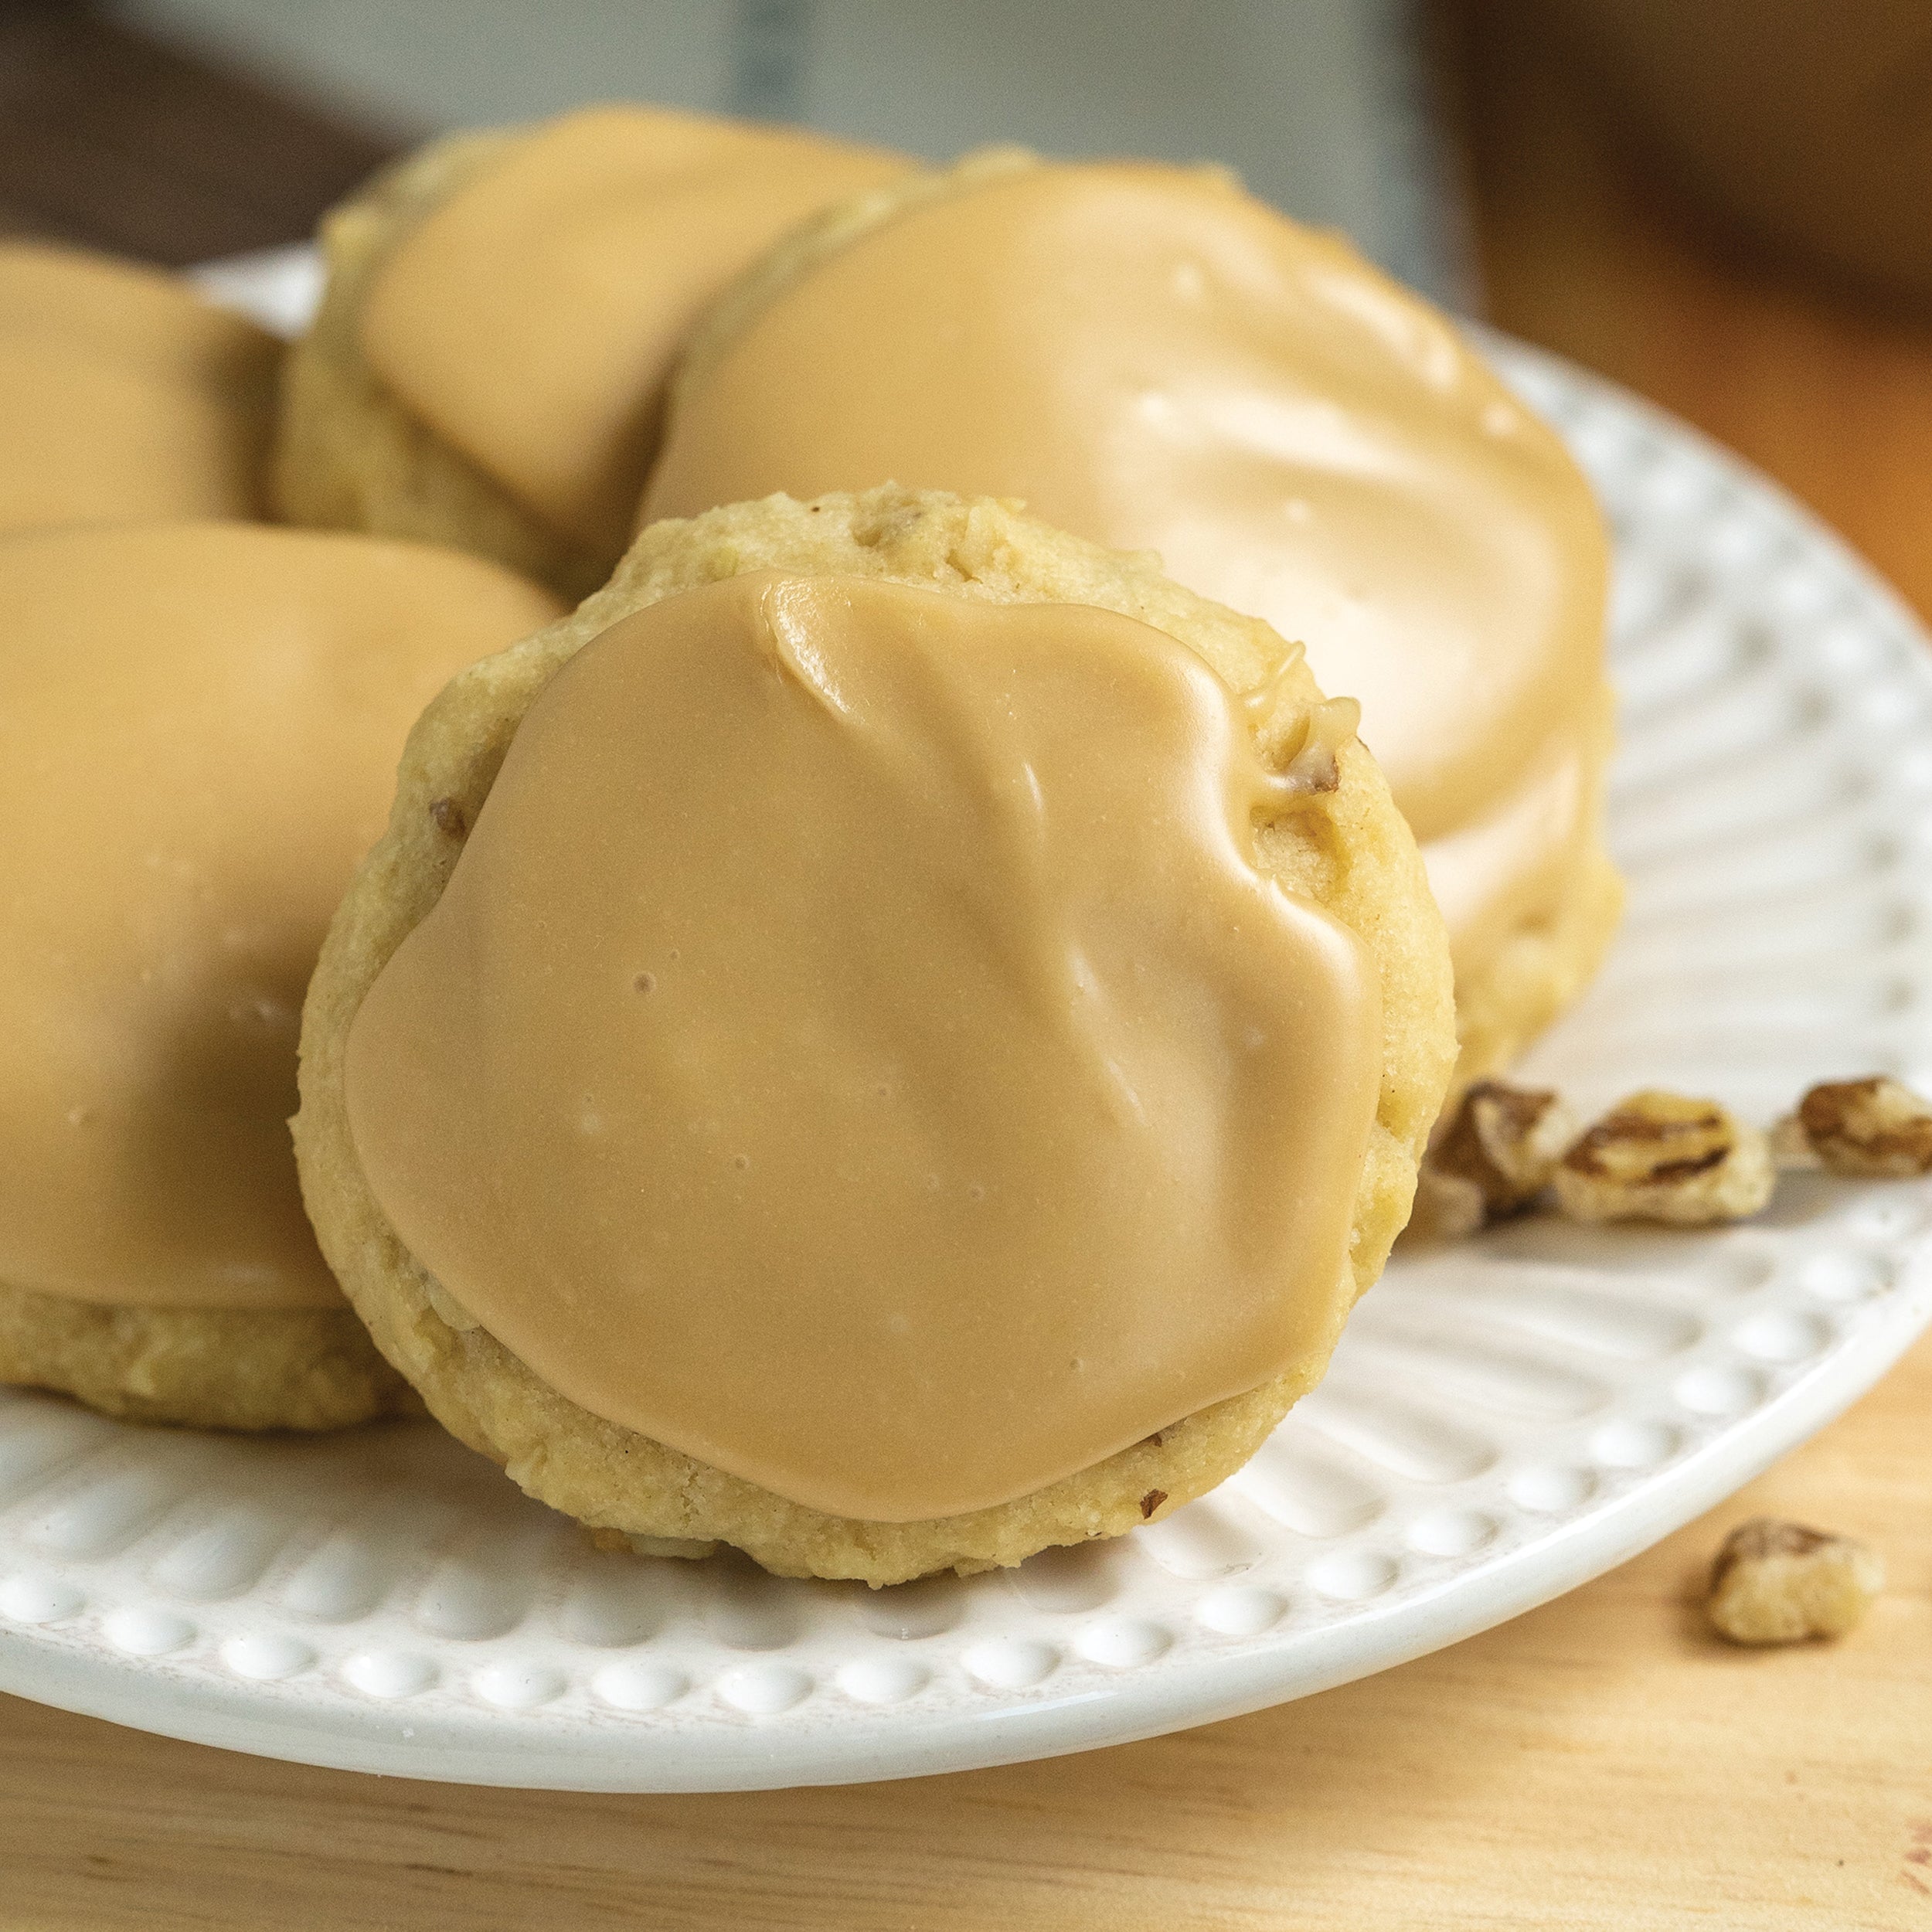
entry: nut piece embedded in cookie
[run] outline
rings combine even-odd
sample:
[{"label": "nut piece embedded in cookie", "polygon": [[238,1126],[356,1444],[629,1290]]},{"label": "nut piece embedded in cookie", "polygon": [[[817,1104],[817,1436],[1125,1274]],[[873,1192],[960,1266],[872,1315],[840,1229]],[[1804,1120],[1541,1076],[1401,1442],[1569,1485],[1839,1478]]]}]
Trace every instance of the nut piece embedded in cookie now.
[{"label": "nut piece embedded in cookie", "polygon": [[1758,1518],[1742,1524],[1728,1536],[1713,1564],[1706,1610],[1714,1628],[1734,1643],[1753,1645],[1782,1645],[1842,1635],[1859,1623],[1885,1581],[1883,1562],[1874,1552],[1849,1539],[1777,1519]]},{"label": "nut piece embedded in cookie", "polygon": [[1413,1223],[1421,1233],[1447,1239],[1474,1233],[1487,1223],[1522,1211],[1549,1185],[1564,1151],[1577,1137],[1573,1118],[1556,1093],[1485,1080],[1470,1088],[1454,1114],[1439,1130],[1421,1168]]},{"label": "nut piece embedded in cookie", "polygon": [[1873,1076],[1856,1080],[1819,1083],[1806,1092],[1795,1114],[1778,1125],[1780,1150],[1790,1149],[1796,1164],[1817,1165],[1833,1175],[1852,1178],[1910,1178],[1932,1172],[1932,1103],[1889,1076]]},{"label": "nut piece embedded in cookie", "polygon": [[1701,1225],[1743,1218],[1764,1208],[1771,1194],[1776,1175],[1766,1135],[1744,1124],[1718,1103],[1651,1089],[1630,1097],[1592,1126],[1565,1155],[1553,1176],[1560,1210],[1570,1219],[1587,1222],[1639,1219],[1681,1225]]}]

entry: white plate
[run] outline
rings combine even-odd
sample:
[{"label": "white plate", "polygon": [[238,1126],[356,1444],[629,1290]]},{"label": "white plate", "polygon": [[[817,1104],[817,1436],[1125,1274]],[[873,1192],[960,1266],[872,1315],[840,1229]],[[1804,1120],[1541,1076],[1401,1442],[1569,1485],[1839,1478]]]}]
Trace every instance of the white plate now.
[{"label": "white plate", "polygon": [[[387,1427],[314,1442],[206,1437],[122,1427],[32,1394],[0,1398],[0,1689],[148,1729],[272,1756],[424,1777],[558,1788],[710,1789],[863,1780],[983,1766],[1137,1738],[1308,1694],[1447,1645],[1577,1586],[1706,1509],[1821,1424],[1877,1378],[1932,1316],[1932,1183],[1854,1185],[1791,1180],[1760,1222],[1711,1234],[1588,1230],[1533,1221],[1434,1257],[1401,1257],[1356,1315],[1330,1374],[1243,1472],[1171,1520],[1117,1543],[1044,1555],[1014,1573],[889,1590],[779,1581],[731,1558],[698,1565],[607,1556],[430,1427]],[[1765,482],[1678,424],[1544,355],[1497,343],[1505,370],[1571,439],[1616,519],[1621,559],[1614,660],[1626,711],[1612,818],[1632,888],[1628,923],[1600,986],[1536,1054],[1534,1068],[1590,1105],[1653,1080],[1719,1095],[1767,1119],[1815,1078],[1881,1069],[1932,1080],[1932,657],[1893,595]],[[298,257],[243,287],[298,312]]]}]

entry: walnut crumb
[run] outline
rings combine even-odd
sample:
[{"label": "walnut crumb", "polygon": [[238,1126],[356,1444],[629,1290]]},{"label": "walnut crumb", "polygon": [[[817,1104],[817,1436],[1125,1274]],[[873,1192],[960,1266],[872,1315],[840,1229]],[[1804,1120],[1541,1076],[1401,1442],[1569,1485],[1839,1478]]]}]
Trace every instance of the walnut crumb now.
[{"label": "walnut crumb", "polygon": [[1769,1131],[1769,1144],[1774,1166],[1778,1173],[1821,1171],[1824,1165],[1805,1134],[1796,1113],[1777,1119]]},{"label": "walnut crumb", "polygon": [[1288,787],[1301,794],[1319,794],[1335,791],[1340,783],[1338,753],[1342,746],[1354,739],[1359,726],[1360,707],[1355,699],[1329,699],[1315,706],[1306,715],[1299,747],[1283,769],[1282,778]]},{"label": "walnut crumb", "polygon": [[1436,1168],[1426,1156],[1419,1168],[1410,1217],[1405,1233],[1434,1240],[1454,1240],[1475,1234],[1485,1226],[1487,1216],[1481,1189],[1473,1182]]},{"label": "walnut crumb", "polygon": [[1453,1116],[1438,1127],[1419,1174],[1413,1223],[1418,1232],[1439,1238],[1455,1238],[1527,1209],[1550,1183],[1559,1162],[1575,1138],[1574,1119],[1553,1091],[1512,1087],[1501,1081],[1485,1080],[1471,1087]]},{"label": "walnut crumb", "polygon": [[1637,1219],[1682,1225],[1702,1225],[1743,1218],[1761,1209],[1770,1199],[1776,1175],[1766,1135],[1740,1121],[1719,1103],[1651,1089],[1629,1097],[1591,1127],[1566,1153],[1553,1176],[1558,1208],[1568,1219],[1590,1223]]},{"label": "walnut crumb", "polygon": [[1749,1645],[1781,1645],[1842,1635],[1859,1624],[1884,1583],[1883,1563],[1875,1553],[1851,1539],[1787,1522],[1760,1517],[1733,1529],[1713,1560],[1706,1610],[1719,1633],[1736,1643]]},{"label": "walnut crumb", "polygon": [[1774,1145],[1784,1165],[1821,1167],[1831,1174],[1852,1178],[1909,1178],[1932,1172],[1932,1104],[1896,1080],[1883,1075],[1815,1085],[1804,1094],[1796,1112],[1774,1129]]},{"label": "walnut crumb", "polygon": [[451,796],[435,799],[429,806],[430,814],[439,829],[451,838],[461,838],[466,835],[468,827],[468,815],[461,803]]},{"label": "walnut crumb", "polygon": [[1144,1520],[1149,1519],[1167,1499],[1168,1493],[1158,1488],[1150,1488],[1140,1499],[1140,1511]]},{"label": "walnut crumb", "polygon": [[481,1325],[443,1287],[438,1279],[426,1272],[422,1277],[427,1300],[433,1313],[453,1331],[464,1334],[476,1330]]}]

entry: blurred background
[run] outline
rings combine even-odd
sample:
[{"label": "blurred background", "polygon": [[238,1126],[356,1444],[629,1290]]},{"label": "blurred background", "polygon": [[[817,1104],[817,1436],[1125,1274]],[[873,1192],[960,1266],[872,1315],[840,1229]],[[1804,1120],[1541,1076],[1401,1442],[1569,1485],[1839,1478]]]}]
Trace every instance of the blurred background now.
[{"label": "blurred background", "polygon": [[[1453,226],[1445,219],[1413,12],[1406,0],[111,0],[90,7],[2,0],[22,20],[28,45],[8,115],[34,126],[44,149],[86,149],[87,165],[22,183],[24,212],[70,223],[107,223],[144,251],[177,260],[283,239],[312,220],[315,193],[328,199],[385,151],[443,128],[541,117],[588,100],[624,97],[815,126],[940,158],[989,140],[1019,141],[1058,153],[1129,152],[1182,160],[1209,156],[1236,168],[1259,193],[1308,219],[1348,228],[1379,260],[1444,295],[1457,288]],[[175,228],[153,193],[97,195],[167,117],[175,96],[182,133],[159,162],[181,204]],[[288,120],[287,148],[259,180],[236,171],[231,141],[259,140],[272,97]],[[104,101],[89,86],[109,77],[124,97],[143,68],[141,102]]]},{"label": "blurred background", "polygon": [[1437,299],[1555,349],[1658,400],[1756,459],[1859,543],[1924,611],[1932,599],[1932,6],[1925,0],[0,0],[0,229],[77,240],[179,264],[298,240],[327,206],[389,155],[442,128],[541,116],[583,100],[628,97],[811,124],[941,158],[985,140],[1019,140],[1060,153],[1124,152],[1223,161],[1291,213],[1347,230],[1371,257]]}]

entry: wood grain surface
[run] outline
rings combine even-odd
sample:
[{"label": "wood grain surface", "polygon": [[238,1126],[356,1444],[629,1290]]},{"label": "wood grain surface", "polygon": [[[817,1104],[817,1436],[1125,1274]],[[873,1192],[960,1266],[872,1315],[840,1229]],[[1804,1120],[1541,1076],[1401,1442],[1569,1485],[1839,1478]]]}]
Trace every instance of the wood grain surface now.
[{"label": "wood grain surface", "polygon": [[[386,1781],[250,1760],[0,1699],[0,1932],[259,1932],[265,1927],[488,1932],[529,1927],[971,1932],[1294,1927],[1462,1928],[1932,1928],[1932,1342],[1849,1415],[1713,1515],[1572,1597],[1429,1659],[1297,1705],[1173,1737],[1068,1760],[910,1784],[719,1798],[636,1798],[516,1794]],[[1459,39],[1482,253],[1496,319],[1651,395],[1742,449],[1831,518],[1927,609],[1932,590],[1932,328],[1876,315],[1732,252],[1632,165],[1557,60],[1485,11]],[[1865,1628],[1836,1647],[1746,1655],[1708,1638],[1694,1606],[1702,1566],[1731,1522],[1766,1511],[1858,1534],[1885,1553],[1892,1585]]]}]

